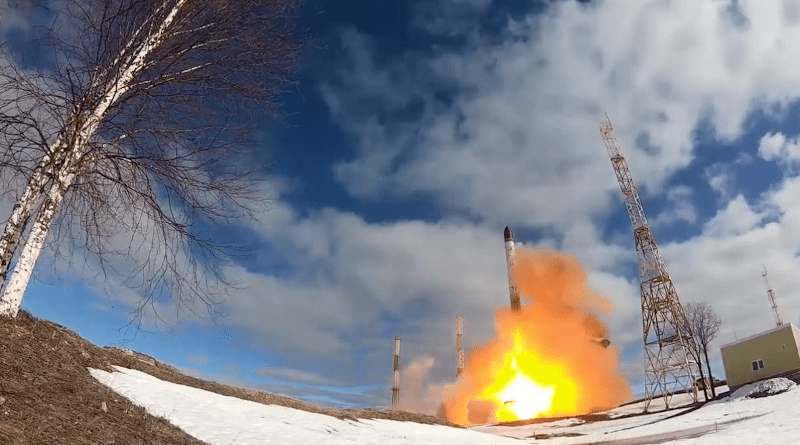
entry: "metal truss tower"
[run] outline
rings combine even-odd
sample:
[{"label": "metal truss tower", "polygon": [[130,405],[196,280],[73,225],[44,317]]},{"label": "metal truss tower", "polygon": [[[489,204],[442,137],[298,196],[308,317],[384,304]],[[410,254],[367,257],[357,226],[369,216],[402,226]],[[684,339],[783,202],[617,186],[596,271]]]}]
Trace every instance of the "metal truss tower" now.
[{"label": "metal truss tower", "polygon": [[645,411],[647,411],[653,398],[663,397],[667,409],[674,394],[689,393],[697,402],[697,392],[694,383],[697,364],[692,360],[690,352],[695,343],[685,328],[685,316],[676,291],[646,219],[642,205],[626,162],[622,155],[610,121],[606,115],[606,121],[599,128],[618,180],[633,227],[639,267],[643,329],[645,373]]},{"label": "metal truss tower", "polygon": [[774,293],[767,279],[767,270],[764,264],[764,272],[762,275],[766,284],[768,299],[771,305],[775,321],[778,327],[783,325],[783,323],[778,312],[777,305]]}]

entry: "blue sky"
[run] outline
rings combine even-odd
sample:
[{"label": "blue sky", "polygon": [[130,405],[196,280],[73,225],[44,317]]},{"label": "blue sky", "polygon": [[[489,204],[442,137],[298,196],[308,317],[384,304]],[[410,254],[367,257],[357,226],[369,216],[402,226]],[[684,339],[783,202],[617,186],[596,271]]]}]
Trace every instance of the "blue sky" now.
[{"label": "blue sky", "polygon": [[[800,1],[727,0],[510,2],[485,0],[353,1],[309,0],[301,17],[308,37],[298,84],[281,96],[283,119],[261,123],[254,163],[264,165],[263,191],[274,203],[257,221],[238,221],[215,236],[240,242],[251,250],[228,268],[228,274],[242,283],[220,306],[226,317],[214,322],[160,307],[168,323],[125,331],[126,317],[138,297],[130,291],[100,286],[87,273],[52,272],[46,257],[22,305],[35,315],[59,322],[100,345],[125,345],[197,375],[328,404],[384,407],[390,402],[392,338],[403,337],[402,360],[432,385],[448,383],[454,374],[454,318],[464,315],[467,347],[492,338],[494,309],[508,301],[502,230],[508,224],[524,245],[553,248],[575,255],[587,268],[591,285],[614,303],[615,312],[607,318],[613,344],[621,350],[621,367],[638,392],[643,381],[640,307],[631,227],[598,128],[607,111],[623,148],[656,238],[682,301],[710,301],[726,323],[711,354],[716,372],[722,376],[718,346],[774,326],[761,274],[765,263],[783,320],[798,323],[797,271],[800,266],[800,127],[800,64]],[[41,58],[25,41],[31,16],[3,18],[3,37],[19,45],[21,57]]]}]

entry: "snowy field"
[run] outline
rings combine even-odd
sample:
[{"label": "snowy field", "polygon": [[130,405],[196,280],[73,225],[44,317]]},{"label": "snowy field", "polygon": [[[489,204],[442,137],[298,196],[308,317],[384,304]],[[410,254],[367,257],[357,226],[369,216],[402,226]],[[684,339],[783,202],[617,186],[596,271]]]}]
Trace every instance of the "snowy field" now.
[{"label": "snowy field", "polygon": [[355,422],[280,406],[266,405],[167,382],[138,371],[114,366],[118,372],[110,373],[100,370],[90,369],[91,374],[98,380],[142,407],[152,414],[163,417],[192,436],[213,445],[314,444],[381,444],[386,445],[425,444],[455,444],[459,445],[508,444],[519,445],[520,441],[468,430],[435,425],[430,425],[384,420],[362,420]]},{"label": "snowy field", "polygon": [[[793,390],[772,396],[752,399],[743,397],[754,385],[741,389],[726,399],[707,404],[700,409],[689,412],[684,409],[626,418],[586,423],[573,419],[515,427],[485,426],[462,429],[385,420],[364,420],[353,422],[284,407],[265,405],[166,382],[139,371],[116,367],[117,372],[111,373],[91,368],[90,373],[101,382],[156,415],[162,416],[191,435],[212,445],[301,444],[311,443],[330,444],[456,444],[461,445],[484,444],[513,444],[528,443],[560,445],[606,442],[627,445],[660,443],[673,444],[731,445],[738,444],[795,444],[800,436],[800,390]],[[641,405],[631,405],[608,411],[612,416],[641,411]]]},{"label": "snowy field", "polygon": [[[516,427],[485,426],[473,428],[473,430],[522,439],[528,439],[532,443],[545,443],[549,445],[584,444],[603,442],[616,443],[622,445],[653,444],[657,443],[668,444],[734,445],[739,444],[796,444],[800,435],[800,390],[793,390],[772,396],[752,399],[743,397],[758,385],[742,387],[729,397],[709,403],[694,411],[687,408],[607,421],[584,423],[575,419]],[[620,407],[606,412],[612,416],[641,412],[643,407],[642,403]],[[534,435],[549,435],[548,439],[530,440]],[[784,379],[779,380],[792,387],[793,383]],[[673,399],[673,406],[681,401]]]}]

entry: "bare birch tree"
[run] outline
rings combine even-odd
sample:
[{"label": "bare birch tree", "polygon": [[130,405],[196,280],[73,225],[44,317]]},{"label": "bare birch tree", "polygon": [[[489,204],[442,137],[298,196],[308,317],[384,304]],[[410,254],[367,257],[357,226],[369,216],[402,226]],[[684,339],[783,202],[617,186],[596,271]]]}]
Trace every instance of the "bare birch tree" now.
[{"label": "bare birch tree", "polygon": [[[299,4],[292,0],[53,0],[45,3],[57,10],[58,18],[45,37],[55,59],[54,66],[24,71],[6,54],[9,64],[0,68],[0,125],[6,146],[0,162],[27,180],[15,203],[0,240],[0,314],[15,316],[36,262],[55,223],[61,234],[97,256],[102,273],[109,273],[107,256],[115,252],[135,261],[129,270],[120,272],[125,283],[140,290],[146,303],[165,288],[176,303],[187,304],[198,299],[210,306],[214,301],[213,282],[225,282],[219,266],[224,260],[224,248],[198,232],[197,222],[223,223],[230,218],[251,216],[249,202],[259,200],[244,164],[254,124],[252,117],[275,107],[272,98],[292,81],[299,52],[293,21]],[[127,249],[119,249],[108,240],[121,232],[131,236]],[[11,276],[5,279],[16,253],[17,259]],[[27,232],[23,248],[19,243]]]},{"label": "bare birch tree", "polygon": [[698,360],[698,366],[702,375],[702,358],[704,358],[708,373],[708,383],[705,387],[710,386],[712,397],[716,397],[713,375],[712,374],[708,357],[708,345],[717,335],[723,323],[710,304],[706,302],[690,302],[684,306],[684,310],[687,330],[689,330],[694,340],[694,347],[692,352]]}]

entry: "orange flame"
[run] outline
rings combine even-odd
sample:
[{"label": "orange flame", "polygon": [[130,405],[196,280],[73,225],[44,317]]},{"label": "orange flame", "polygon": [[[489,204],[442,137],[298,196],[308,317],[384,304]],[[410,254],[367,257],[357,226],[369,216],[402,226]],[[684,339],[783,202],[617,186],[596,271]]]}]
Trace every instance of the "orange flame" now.
[{"label": "orange flame", "polygon": [[630,398],[631,394],[628,384],[617,368],[617,350],[613,347],[604,348],[599,340],[606,337],[606,329],[596,312],[611,313],[611,304],[589,288],[586,275],[579,263],[571,256],[555,252],[517,248],[515,278],[521,296],[530,301],[517,312],[505,307],[498,310],[496,315],[497,335],[491,342],[468,351],[464,377],[446,394],[440,413],[456,424],[471,424],[580,414],[616,406]]}]

